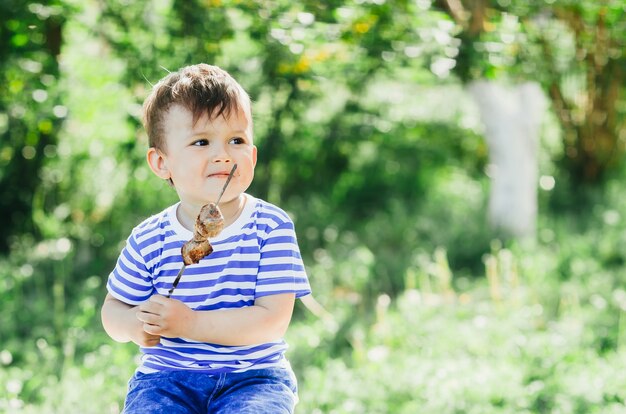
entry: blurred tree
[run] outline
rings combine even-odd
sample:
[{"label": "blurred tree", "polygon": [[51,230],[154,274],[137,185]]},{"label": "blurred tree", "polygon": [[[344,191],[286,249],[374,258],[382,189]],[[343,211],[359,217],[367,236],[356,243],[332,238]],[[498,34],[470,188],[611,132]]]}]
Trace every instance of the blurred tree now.
[{"label": "blurred tree", "polygon": [[[456,71],[462,80],[469,84],[468,91],[477,104],[485,129],[485,137],[489,147],[490,159],[488,174],[491,180],[488,213],[489,222],[499,238],[534,239],[536,235],[536,226],[538,198],[537,193],[539,169],[539,132],[542,119],[543,97],[540,88],[533,82],[523,79],[517,79],[507,82],[487,70],[483,71],[477,69],[491,66],[484,60],[492,56],[474,52],[488,15],[488,1],[483,0],[462,2],[458,0],[443,0],[438,3],[445,8],[462,29],[460,51],[455,63]],[[513,18],[499,20],[494,42],[511,43],[510,32],[515,33],[517,25]],[[488,50],[498,50],[494,46]]]},{"label": "blurred tree", "polygon": [[54,181],[55,177],[43,177],[40,173],[47,157],[54,157],[60,127],[68,109],[62,105],[62,93],[59,89],[59,64],[58,59],[63,43],[63,27],[71,9],[61,0],[53,0],[36,3],[7,0],[0,3],[0,14],[2,18],[0,25],[0,226],[3,236],[0,240],[0,252],[8,252],[11,236],[26,233],[38,233],[39,229],[33,222],[33,205],[37,189],[48,180]]},{"label": "blurred tree", "polygon": [[539,156],[540,128],[545,108],[545,98],[537,82],[526,82],[518,84],[506,85],[496,81],[483,80],[470,82],[469,91],[478,105],[485,128],[485,138],[489,145],[490,161],[487,173],[492,181],[489,198],[488,219],[491,227],[495,229],[499,237],[534,240],[536,235],[538,208]]}]

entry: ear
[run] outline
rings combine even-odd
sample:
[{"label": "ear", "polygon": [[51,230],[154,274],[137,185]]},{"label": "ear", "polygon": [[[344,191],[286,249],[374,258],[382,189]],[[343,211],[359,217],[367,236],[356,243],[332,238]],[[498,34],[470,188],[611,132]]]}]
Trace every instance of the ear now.
[{"label": "ear", "polygon": [[256,165],[257,161],[257,148],[254,144],[253,146],[252,160],[253,162],[253,169]]},{"label": "ear", "polygon": [[160,151],[153,147],[150,147],[147,152],[147,162],[150,168],[154,173],[154,174],[163,179],[167,180],[171,178],[171,174],[170,174],[164,154]]}]

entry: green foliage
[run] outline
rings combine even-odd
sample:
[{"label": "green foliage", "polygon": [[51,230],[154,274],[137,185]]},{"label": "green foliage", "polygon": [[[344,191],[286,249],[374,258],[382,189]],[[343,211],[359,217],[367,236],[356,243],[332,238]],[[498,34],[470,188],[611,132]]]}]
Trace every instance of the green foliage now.
[{"label": "green foliage", "polygon": [[[624,360],[626,293],[624,241],[626,209],[619,173],[589,194],[584,204],[570,193],[579,181],[552,158],[568,154],[569,130],[556,106],[544,135],[555,134],[558,142],[542,146],[542,171],[556,177],[556,189],[540,193],[539,241],[534,245],[493,243],[485,213],[489,188],[486,177],[487,149],[459,80],[477,76],[540,80],[548,88],[552,81],[563,87],[563,102],[575,102],[585,82],[586,64],[579,50],[592,50],[597,23],[602,19],[616,44],[607,50],[608,58],[622,63],[622,2],[490,2],[484,32],[469,39],[460,24],[431,1],[262,2],[241,0],[131,2],[114,0],[79,2],[59,0],[39,3],[3,2],[0,7],[0,222],[0,406],[0,411],[32,413],[68,412],[107,413],[120,411],[126,383],[135,366],[136,347],[112,343],[101,328],[98,311],[105,293],[105,281],[132,226],[175,201],[175,191],[151,175],[145,163],[145,133],[140,126],[141,103],[151,86],[169,70],[200,61],[219,64],[231,72],[252,95],[259,160],[252,193],[282,205],[294,217],[307,269],[320,307],[298,306],[289,335],[290,356],[301,383],[301,413],[549,413],[616,413],[624,410]],[[582,33],[573,32],[566,17],[581,18]],[[567,109],[580,121],[582,106]],[[623,102],[618,99],[613,107],[623,113]],[[622,131],[618,115],[614,131]],[[604,71],[597,80],[610,80]]]},{"label": "green foliage", "polygon": [[3,17],[0,26],[0,211],[7,214],[0,214],[0,225],[5,236],[0,239],[0,254],[9,251],[10,237],[26,233],[37,233],[38,227],[33,224],[32,207],[37,189],[48,182],[40,183],[39,173],[47,160],[56,156],[57,134],[68,109],[62,103],[62,91],[58,88],[59,72],[57,59],[62,45],[62,30],[65,18],[71,14],[71,7],[59,1],[28,4],[23,2],[5,1],[0,6],[0,13]]}]

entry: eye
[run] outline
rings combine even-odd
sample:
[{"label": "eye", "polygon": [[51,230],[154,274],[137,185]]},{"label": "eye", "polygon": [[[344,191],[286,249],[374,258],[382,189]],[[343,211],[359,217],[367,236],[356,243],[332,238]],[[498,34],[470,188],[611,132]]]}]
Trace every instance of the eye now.
[{"label": "eye", "polygon": [[235,138],[231,138],[231,141],[230,139],[229,143],[238,145],[245,144],[246,142],[244,138],[238,137],[233,137]]},{"label": "eye", "polygon": [[209,145],[209,141],[206,139],[198,139],[192,143],[192,146],[204,146]]}]

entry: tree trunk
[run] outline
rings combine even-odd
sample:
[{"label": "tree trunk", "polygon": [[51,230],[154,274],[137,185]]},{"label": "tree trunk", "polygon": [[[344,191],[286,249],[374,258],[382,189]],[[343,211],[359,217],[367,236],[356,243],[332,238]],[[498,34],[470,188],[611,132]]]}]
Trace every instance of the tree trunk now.
[{"label": "tree trunk", "polygon": [[488,143],[490,163],[488,173],[491,179],[491,189],[488,214],[489,220],[493,227],[501,236],[522,239],[534,239],[536,234],[538,167],[538,155],[539,129],[543,112],[546,108],[546,100],[538,84],[529,82],[515,85],[506,85],[491,81],[482,80],[469,83],[469,92],[477,103],[485,129],[485,137]]}]

